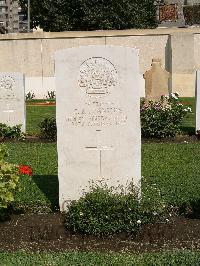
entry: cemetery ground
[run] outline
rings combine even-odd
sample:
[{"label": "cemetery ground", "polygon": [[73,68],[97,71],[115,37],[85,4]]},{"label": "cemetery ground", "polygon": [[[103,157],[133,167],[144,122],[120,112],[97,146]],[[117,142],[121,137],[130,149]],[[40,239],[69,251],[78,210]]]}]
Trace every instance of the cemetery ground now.
[{"label": "cemetery ground", "polygon": [[[200,229],[200,184],[199,180],[200,174],[200,142],[192,135],[161,141],[143,140],[142,151],[142,192],[152,200],[160,194],[164,203],[170,205],[176,211],[179,207],[179,215],[172,213],[166,218],[164,223],[152,224],[142,226],[136,236],[121,234],[104,237],[97,237],[71,233],[63,227],[63,216],[58,211],[58,188],[56,143],[46,142],[37,138],[35,142],[27,140],[23,142],[6,142],[9,152],[8,161],[20,165],[30,165],[33,169],[33,177],[21,176],[21,191],[17,192],[16,200],[13,206],[11,219],[0,223],[0,261],[4,264],[10,262],[17,265],[23,265],[27,262],[41,264],[45,262],[56,266],[58,261],[61,265],[66,259],[69,265],[80,263],[87,265],[115,263],[127,265],[161,265],[171,260],[176,265],[181,265],[181,261],[186,265],[199,265]],[[35,106],[28,102],[27,107],[27,130],[28,134],[37,136],[39,133],[37,125],[43,118],[55,116],[55,106]],[[195,106],[194,98],[181,99],[187,106],[191,106],[193,111],[183,123],[183,129],[185,133],[194,134],[194,111]],[[31,251],[43,251],[47,253],[32,254]],[[8,253],[8,251],[17,251],[17,253]],[[139,255],[130,254],[139,252]],[[53,253],[59,251],[61,253]]]}]

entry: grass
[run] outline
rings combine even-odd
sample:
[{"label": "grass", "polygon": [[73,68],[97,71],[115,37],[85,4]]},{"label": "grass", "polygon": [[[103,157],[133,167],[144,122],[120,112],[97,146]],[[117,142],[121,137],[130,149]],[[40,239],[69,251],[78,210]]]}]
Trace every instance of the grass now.
[{"label": "grass", "polygon": [[[148,195],[148,190],[149,186],[156,188],[155,193],[160,193],[163,200],[167,203],[172,205],[179,206],[189,203],[200,206],[200,156],[199,151],[200,147],[200,143],[189,144],[187,143],[175,144],[163,143],[142,144],[142,174],[148,183],[143,182],[142,187],[142,191]],[[7,143],[10,155],[8,161],[18,164],[27,164],[32,166],[34,173],[33,177],[22,176],[21,181],[21,191],[17,193],[16,198],[15,209],[22,209],[28,212],[46,212],[55,211],[58,206],[58,188],[56,144],[52,143]],[[187,251],[173,252],[135,255],[133,254],[113,254],[88,252],[42,253],[35,253],[20,252],[14,253],[0,252],[0,265],[102,265],[164,265],[200,265],[200,253]],[[55,107],[50,106],[46,107],[42,107],[27,106],[27,132],[33,134],[38,134],[37,124],[45,117],[55,116]],[[194,100],[190,99],[193,112],[184,122],[183,126],[187,130],[194,127]],[[182,99],[183,102],[187,100],[189,99]],[[153,196],[149,194],[149,197]]]},{"label": "grass", "polygon": [[[160,191],[162,199],[167,203],[172,205],[179,206],[190,203],[195,204],[199,201],[200,203],[200,152],[200,143],[190,143],[174,144],[167,143],[163,144],[157,143],[152,143],[150,144],[143,144],[142,149],[142,174],[147,181],[147,183],[143,182],[142,191],[148,195],[149,191],[147,188],[150,186],[155,186]],[[58,204],[58,189],[57,166],[57,158],[56,145],[52,143],[39,144],[29,143],[7,143],[10,155],[8,160],[16,164],[27,164],[33,166],[34,175],[32,178],[25,176],[22,179],[22,191],[17,193],[17,197],[16,206],[22,206],[28,211],[43,211],[47,212],[55,209]],[[154,193],[158,193],[156,189]]]},{"label": "grass", "polygon": [[[186,143],[178,144],[162,143],[164,144],[144,144],[142,148],[142,175],[147,179],[147,185],[154,185],[160,191],[162,199],[169,204],[175,206],[181,206],[189,203],[193,205],[200,202],[200,155],[199,151],[200,147],[200,143],[196,143],[190,144]],[[144,193],[149,194],[148,186],[144,186]]]},{"label": "grass", "polygon": [[27,133],[30,135],[35,135],[39,134],[39,130],[38,125],[44,118],[55,116],[55,110],[56,110],[55,106],[28,106],[27,104],[27,111],[26,109],[27,115]]},{"label": "grass", "polygon": [[[39,130],[38,125],[41,120],[48,117],[55,117],[56,110],[56,106],[29,106],[33,103],[38,102],[44,102],[44,100],[33,100],[35,101],[31,101],[27,102],[27,133],[30,135],[35,135],[39,134]],[[193,134],[195,133],[195,98],[180,98],[180,100],[183,104],[192,108],[192,113],[187,116],[184,120],[182,126],[182,128],[183,132]],[[50,101],[52,100],[47,100]]]},{"label": "grass", "polygon": [[26,176],[22,176],[21,181],[21,191],[17,193],[15,207],[16,205],[18,209],[22,207],[27,211],[36,212],[48,212],[52,210],[55,210],[58,205],[58,188],[57,165],[57,159],[56,144],[46,143],[45,144],[39,143],[36,144],[32,143],[7,143],[8,150],[10,155],[8,159],[11,162],[16,164],[21,165],[27,164],[32,166],[34,173],[33,178]]},{"label": "grass", "polygon": [[154,266],[160,266],[169,265],[173,266],[182,265],[187,266],[191,265],[196,266],[200,265],[200,252],[181,251],[183,252],[170,252],[150,254],[142,254],[138,255],[134,254],[115,254],[113,253],[109,254],[105,253],[85,252],[71,252],[59,253],[61,252],[53,253],[27,253],[23,252],[9,253],[4,252],[0,253],[0,265],[38,265],[74,265],[88,265],[86,266],[95,265],[121,265]]},{"label": "grass", "polygon": [[[173,205],[180,206],[187,203],[196,204],[200,199],[199,190],[200,192],[200,157],[199,153],[200,143],[190,144],[185,143],[179,144],[167,144],[152,143],[150,144],[143,144],[142,151],[142,174],[148,182],[143,182],[143,193],[149,194],[147,187],[154,185],[160,192],[163,200],[168,203]],[[16,204],[17,208],[22,207],[29,211],[43,211],[48,212],[56,209],[58,205],[58,188],[57,165],[57,159],[56,144],[50,143],[7,143],[10,154],[9,161],[18,164],[27,164],[32,166],[34,171],[34,178],[22,177],[22,191],[17,194],[17,199]],[[45,117],[55,116],[55,107],[51,106],[27,106],[27,124],[28,132],[37,134],[37,124]],[[182,98],[181,101],[185,104],[191,106],[193,113],[195,108],[194,98]],[[190,118],[184,122],[187,127],[194,126],[194,112]]]},{"label": "grass", "polygon": [[192,109],[192,113],[188,114],[188,115],[184,120],[182,126],[182,131],[185,133],[194,134],[195,132],[195,115],[196,105],[195,98],[180,98],[181,103],[191,108]]}]

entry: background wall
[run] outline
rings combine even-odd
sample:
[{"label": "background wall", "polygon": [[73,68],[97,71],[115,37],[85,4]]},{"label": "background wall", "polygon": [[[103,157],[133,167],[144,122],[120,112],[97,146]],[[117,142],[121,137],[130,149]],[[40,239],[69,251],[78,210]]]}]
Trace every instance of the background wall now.
[{"label": "background wall", "polygon": [[48,91],[55,91],[54,66],[54,52],[60,49],[64,49],[77,46],[92,45],[118,45],[139,48],[140,60],[141,86],[141,95],[144,95],[144,82],[142,78],[143,73],[151,67],[152,58],[162,58],[162,63],[164,68],[171,73],[170,84],[172,90],[178,92],[183,96],[194,96],[195,92],[195,70],[200,68],[200,29],[196,28],[180,29],[176,28],[166,29],[142,30],[106,31],[76,32],[68,32],[52,33],[38,32],[30,34],[16,34],[0,35],[0,72],[23,72],[26,76],[26,92],[35,92],[37,98],[45,98]]}]

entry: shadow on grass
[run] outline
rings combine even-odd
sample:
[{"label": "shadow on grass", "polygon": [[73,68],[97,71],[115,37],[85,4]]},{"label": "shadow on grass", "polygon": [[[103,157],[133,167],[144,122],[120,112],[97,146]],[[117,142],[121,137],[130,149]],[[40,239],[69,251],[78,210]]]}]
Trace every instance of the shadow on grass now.
[{"label": "shadow on grass", "polygon": [[54,211],[58,210],[59,206],[59,189],[58,176],[56,175],[37,175],[32,177],[33,180],[37,186],[43,193],[49,201],[51,205],[51,210]]},{"label": "shadow on grass", "polygon": [[183,127],[185,126],[181,127],[181,132],[182,130],[183,134],[189,135],[192,136],[190,135],[195,135],[195,127]]},{"label": "shadow on grass", "polygon": [[182,205],[179,209],[180,214],[184,214],[185,216],[186,217],[190,219],[200,219],[200,199],[196,199],[198,200],[194,200],[188,203],[182,204]]}]

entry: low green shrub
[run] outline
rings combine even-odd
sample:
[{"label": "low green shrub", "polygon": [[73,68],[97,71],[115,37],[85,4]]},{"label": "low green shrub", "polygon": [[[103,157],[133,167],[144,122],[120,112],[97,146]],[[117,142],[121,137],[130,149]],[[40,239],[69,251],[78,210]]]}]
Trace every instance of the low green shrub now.
[{"label": "low green shrub", "polygon": [[24,135],[22,131],[21,130],[21,125],[11,126],[5,125],[7,124],[0,123],[0,140],[2,140],[6,138],[17,139],[23,139],[24,137]]},{"label": "low green shrub", "polygon": [[56,95],[55,91],[48,91],[47,94],[46,99],[51,100],[55,100],[56,99]]},{"label": "low green shrub", "polygon": [[136,234],[138,231],[141,225],[154,222],[161,218],[165,219],[165,207],[163,207],[163,202],[158,197],[152,201],[146,198],[139,200],[138,194],[131,184],[127,189],[119,189],[109,188],[105,186],[99,186],[91,187],[91,190],[83,195],[78,201],[72,201],[68,208],[66,215],[66,228],[74,232],[78,232],[95,235],[109,235],[122,232],[130,234]]},{"label": "low green shrub", "polygon": [[57,137],[57,131],[56,122],[56,118],[54,117],[49,117],[51,118],[46,118],[41,121],[38,126],[39,126],[40,130],[40,137],[46,139],[50,140],[51,141],[55,141]]},{"label": "low green shrub", "polygon": [[26,101],[30,101],[34,99],[35,98],[35,94],[31,92],[28,92],[26,95]]},{"label": "low green shrub", "polygon": [[181,124],[185,116],[190,112],[192,108],[183,106],[184,105],[179,102],[179,98],[177,93],[173,93],[169,96],[161,96],[161,99],[158,101],[153,101],[141,100],[141,108],[140,112],[141,118],[141,125],[142,137],[149,138],[156,138],[173,137],[176,135],[181,133]]},{"label": "low green shrub", "polygon": [[0,219],[2,219],[2,217],[5,213],[5,211],[10,203],[14,201],[14,194],[16,190],[18,187],[19,179],[18,170],[16,166],[5,161],[5,157],[7,156],[7,149],[5,145],[0,145]]}]

